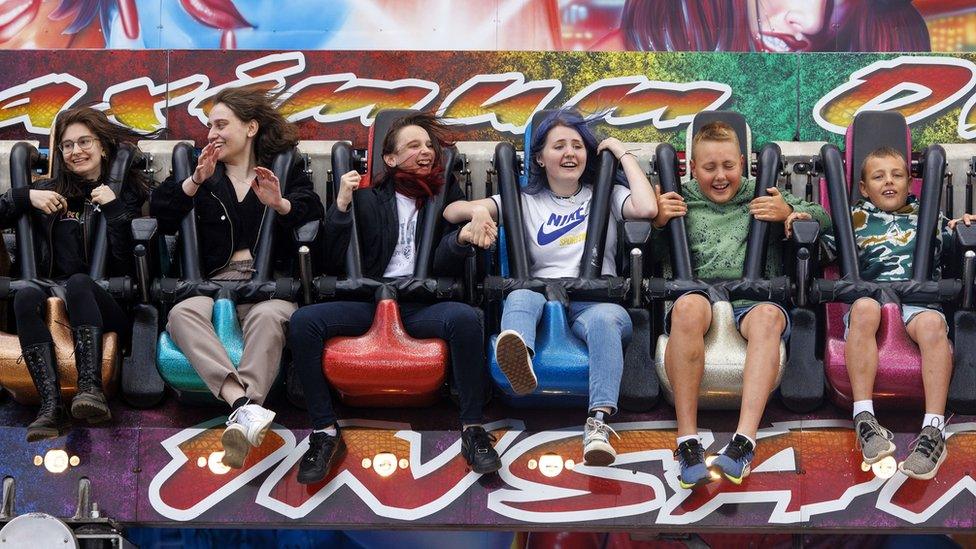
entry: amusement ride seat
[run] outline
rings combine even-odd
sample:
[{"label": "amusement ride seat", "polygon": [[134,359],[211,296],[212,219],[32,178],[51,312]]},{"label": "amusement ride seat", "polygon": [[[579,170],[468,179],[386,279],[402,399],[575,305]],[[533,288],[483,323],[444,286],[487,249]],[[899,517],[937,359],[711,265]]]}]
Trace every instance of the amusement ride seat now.
[{"label": "amusement ride seat", "polygon": [[[852,407],[851,386],[845,362],[845,330],[843,318],[851,303],[862,297],[872,297],[881,303],[881,322],[878,334],[879,363],[874,386],[874,400],[881,405],[922,408],[924,402],[920,350],[910,338],[901,317],[900,304],[951,304],[962,297],[962,306],[954,318],[957,342],[963,333],[972,334],[976,319],[972,309],[972,257],[967,260],[969,273],[960,280],[945,276],[954,265],[949,265],[941,280],[933,281],[933,240],[936,235],[945,167],[945,154],[940,145],[929,146],[921,158],[923,177],[912,179],[911,190],[919,199],[919,212],[911,279],[903,282],[872,282],[861,279],[849,205],[860,199],[859,185],[853,183],[866,156],[878,147],[889,146],[902,153],[909,163],[911,158],[910,132],[904,118],[900,113],[864,111],[858,114],[846,134],[846,167],[837,146],[827,144],[820,150],[826,178],[821,182],[821,200],[833,218],[839,265],[825,268],[824,279],[815,281],[813,289],[814,299],[825,304],[825,363],[831,398],[839,406]],[[957,349],[953,358],[958,370],[950,389],[953,406],[972,411],[976,406],[976,392],[962,390],[964,384],[973,385],[973,354]],[[960,223],[956,232],[957,253],[972,249],[976,243],[976,226],[967,228]]]},{"label": "amusement ride seat", "polygon": [[[655,278],[649,279],[648,292],[651,299],[675,300],[687,292],[705,293],[712,305],[712,322],[705,336],[705,365],[699,392],[699,408],[704,409],[736,409],[741,405],[742,377],[745,361],[747,342],[736,329],[731,300],[738,299],[779,302],[785,306],[791,298],[791,281],[785,277],[764,280],[766,250],[771,224],[751,217],[742,279],[726,281],[701,281],[694,278],[684,218],[678,217],[670,220],[667,226],[673,280]],[[755,197],[768,196],[766,190],[776,186],[781,166],[781,157],[778,145],[766,144],[760,152]],[[748,168],[750,158],[749,133],[744,118],[738,113],[717,111],[699,114],[688,129],[691,136],[704,124],[717,120],[725,121],[735,130]],[[662,193],[674,191],[680,192],[677,171],[677,156],[670,144],[662,144],[657,148],[655,164],[660,177]],[[664,359],[669,336],[662,334],[657,340],[655,365],[668,401],[673,403],[673,390],[664,365]],[[781,342],[777,387],[782,379],[786,363],[786,345]]]},{"label": "amusement ride seat", "polygon": [[[590,205],[589,220],[579,278],[550,279],[532,278],[529,274],[529,261],[523,223],[520,188],[526,184],[530,154],[526,152],[522,169],[525,175],[519,177],[515,151],[510,143],[503,142],[496,146],[495,163],[503,209],[499,232],[500,276],[488,276],[483,284],[488,301],[500,302],[515,289],[527,289],[544,294],[547,299],[538,328],[532,364],[538,381],[537,389],[527,395],[517,395],[500,369],[494,351],[495,334],[489,338],[488,354],[490,376],[506,402],[517,407],[551,406],[585,407],[589,397],[589,362],[586,344],[573,334],[567,318],[566,304],[571,300],[618,303],[627,308],[633,327],[631,342],[624,351],[624,367],[619,396],[619,407],[633,411],[645,411],[656,405],[659,389],[650,367],[650,315],[641,302],[641,291],[644,246],[650,236],[650,223],[645,221],[622,222],[617,238],[624,241],[629,254],[622,254],[620,259],[629,258],[631,277],[601,277],[610,210],[610,202],[617,162],[610,150],[599,154],[598,175]],[[526,131],[525,149],[530,150],[533,133],[541,122],[556,111],[544,110],[535,113]]]},{"label": "amusement ride seat", "polygon": [[[151,359],[142,351],[154,345],[156,324],[155,309],[146,303],[133,304],[134,324],[130,356],[124,358],[122,350],[124,344],[114,332],[103,334],[102,382],[106,395],[110,397],[116,392],[121,373],[123,397],[133,406],[146,407],[157,404],[163,395],[163,387]],[[50,294],[46,306],[46,324],[54,339],[56,359],[63,398],[70,400],[77,392],[77,371],[75,365],[73,339],[64,300],[64,282],[50,279],[50,273],[37,273],[30,211],[25,213],[18,219],[16,231],[17,264],[20,275],[18,279],[2,279],[3,293],[10,300],[18,290],[30,285],[42,288]],[[17,335],[0,332],[0,383],[19,403],[36,404],[39,398],[21,355],[21,349]],[[108,246],[107,226],[99,210],[95,210],[90,221],[94,226],[89,275],[115,298],[123,302],[133,301],[136,289],[130,276],[108,277],[106,273]],[[12,148],[10,167],[12,188],[30,187],[32,169],[41,157],[34,145],[19,143]],[[139,156],[138,149],[124,142],[119,147],[110,167],[107,184],[118,197],[126,181],[125,176]],[[136,231],[135,236],[137,251],[143,233]],[[143,341],[149,333],[151,339]],[[120,358],[125,365],[120,368]]]},{"label": "amusement ride seat", "polygon": [[[471,302],[471,287],[454,278],[435,277],[431,271],[436,247],[442,236],[437,230],[444,209],[447,192],[456,182],[455,164],[458,159],[455,147],[443,147],[441,160],[445,180],[438,194],[428,199],[419,212],[417,233],[423,235],[418,241],[413,276],[394,279],[371,279],[363,275],[355,208],[351,206],[352,226],[345,261],[345,277],[321,276],[315,279],[316,293],[320,299],[361,301],[376,299],[376,308],[372,325],[364,335],[353,337],[333,337],[325,343],[323,353],[323,371],[343,403],[356,406],[426,406],[436,401],[447,378],[448,364],[448,343],[439,339],[416,339],[407,334],[401,319],[398,301],[432,302],[450,300]],[[361,189],[380,181],[386,170],[382,157],[382,144],[392,124],[412,110],[384,110],[378,112],[369,132],[367,168],[360,184]],[[332,166],[337,195],[340,177],[352,168],[352,149],[348,142],[338,142],[332,148]],[[469,260],[465,265],[470,280],[474,262]]]},{"label": "amusement ride seat", "polygon": [[[214,298],[212,321],[217,335],[235,367],[239,365],[244,346],[243,336],[236,309],[237,303],[254,303],[271,299],[298,300],[300,282],[290,277],[274,279],[274,224],[278,214],[270,208],[263,217],[254,255],[254,272],[249,280],[205,280],[201,274],[195,211],[191,210],[180,223],[179,259],[181,278],[169,276],[160,278],[153,287],[153,294],[168,310],[178,302],[194,296],[205,295]],[[215,403],[216,399],[167,332],[163,331],[159,336],[157,365],[163,378],[177,393],[182,401],[194,403]],[[291,149],[276,155],[271,169],[278,178],[282,192],[286,192],[296,170],[301,169],[297,150]],[[177,181],[184,181],[194,171],[193,148],[187,143],[178,143],[173,151],[173,174]],[[276,385],[284,378],[280,371]],[[308,223],[317,225],[318,221]]]}]

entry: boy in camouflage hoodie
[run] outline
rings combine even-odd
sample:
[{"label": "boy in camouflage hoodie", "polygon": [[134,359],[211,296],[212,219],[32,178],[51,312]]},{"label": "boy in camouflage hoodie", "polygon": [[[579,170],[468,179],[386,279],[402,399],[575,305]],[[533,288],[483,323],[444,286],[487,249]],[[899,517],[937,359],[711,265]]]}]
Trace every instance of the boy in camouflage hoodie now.
[{"label": "boy in camouflage hoodie", "polygon": [[[672,192],[658,196],[658,214],[652,222],[660,229],[673,217],[685,217],[695,277],[701,279],[737,279],[742,277],[750,214],[762,221],[783,223],[788,234],[794,220],[816,218],[826,230],[831,223],[823,208],[772,188],[767,196],[753,199],[756,181],[742,178],[745,163],[734,129],[720,121],[703,126],[693,138],[691,168],[695,180],[684,186],[685,196]],[[736,325],[748,344],[743,380],[742,404],[736,433],[713,461],[712,466],[737,485],[749,474],[756,444],[755,439],[768,397],[773,390],[778,372],[780,339],[789,336],[788,315],[778,303],[733,302]],[[670,337],[664,357],[665,368],[673,388],[678,429],[676,457],[680,466],[679,483],[686,489],[706,484],[711,480],[697,430],[697,409],[699,389],[704,368],[704,337],[711,323],[711,304],[706,296],[691,292],[678,298],[669,313]],[[779,265],[780,249],[778,243],[771,243],[767,256],[766,274],[775,275]]]},{"label": "boy in camouflage hoodie", "polygon": [[[882,147],[870,153],[862,163],[859,187],[863,198],[852,207],[852,220],[861,275],[865,280],[884,281],[910,280],[913,273],[914,238],[917,229],[919,205],[916,197],[910,194],[910,174],[905,158],[891,147]],[[947,455],[944,431],[945,422],[944,413],[952,367],[952,358],[945,315],[938,308],[902,304],[902,317],[909,336],[920,347],[925,398],[925,415],[921,432],[906,460],[899,464],[899,469],[912,478],[927,480],[933,478]],[[891,432],[880,425],[874,415],[872,395],[878,362],[876,335],[881,321],[881,305],[872,298],[862,298],[853,303],[844,321],[847,326],[845,360],[852,387],[854,427],[865,463],[872,464],[893,455],[896,449]],[[950,240],[951,232],[959,221],[969,225],[974,218],[968,214],[959,220],[948,220],[940,215],[935,251],[937,259]],[[832,238],[825,238],[828,249],[832,247]]]}]

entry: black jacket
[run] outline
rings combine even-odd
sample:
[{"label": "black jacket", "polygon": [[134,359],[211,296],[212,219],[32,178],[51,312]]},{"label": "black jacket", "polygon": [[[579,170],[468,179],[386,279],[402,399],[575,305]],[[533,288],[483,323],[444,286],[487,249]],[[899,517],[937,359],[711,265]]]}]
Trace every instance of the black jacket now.
[{"label": "black jacket", "polygon": [[[392,182],[384,181],[380,185],[354,191],[353,203],[355,207],[363,273],[365,277],[377,279],[382,278],[395,250],[398,239],[399,224],[395,194]],[[433,258],[432,273],[436,276],[454,277],[464,273],[464,259],[476,252],[471,245],[463,246],[457,243],[457,228],[438,215],[439,222],[432,237],[438,243]],[[342,212],[333,203],[326,217],[323,242],[326,273],[340,275],[345,274],[345,256],[351,235],[352,217],[348,211]],[[445,205],[465,198],[460,188],[456,183],[448,189]],[[414,241],[420,243],[425,237],[423,224],[418,222]],[[428,204],[426,202],[418,213],[418,221],[423,219]]]},{"label": "black jacket", "polygon": [[[142,215],[141,209],[146,199],[145,193],[136,185],[124,185],[117,199],[99,207],[106,221],[109,256],[106,261],[106,272],[111,276],[134,275],[134,266],[133,245],[131,231],[131,220]],[[51,278],[54,271],[52,248],[52,235],[54,224],[64,215],[62,211],[52,214],[46,214],[30,205],[29,188],[12,189],[0,197],[0,228],[5,229],[14,227],[20,214],[27,211],[31,216],[38,276]],[[54,181],[49,178],[32,183],[31,189],[40,190],[54,190]],[[86,202],[82,216],[89,219],[94,207]],[[87,242],[89,248],[86,253],[90,253],[94,237]],[[66,267],[58,265],[60,271],[64,271]]]},{"label": "black jacket", "polygon": [[[158,219],[160,231],[166,234],[175,234],[179,229],[182,220],[191,209],[195,210],[202,272],[205,277],[211,276],[228,264],[234,251],[233,218],[238,213],[234,205],[238,199],[226,174],[224,164],[218,161],[214,174],[204,182],[193,197],[187,196],[182,189],[182,181],[177,181],[171,175],[150,194],[150,213]],[[287,192],[282,195],[291,203],[291,211],[286,215],[276,215],[274,242],[275,258],[279,268],[286,268],[292,255],[292,230],[311,220],[322,219],[324,210],[318,196],[314,191],[312,182],[297,163],[291,167]],[[258,234],[256,241],[249,244],[253,256]],[[267,215],[269,209],[265,206],[263,215]]]}]

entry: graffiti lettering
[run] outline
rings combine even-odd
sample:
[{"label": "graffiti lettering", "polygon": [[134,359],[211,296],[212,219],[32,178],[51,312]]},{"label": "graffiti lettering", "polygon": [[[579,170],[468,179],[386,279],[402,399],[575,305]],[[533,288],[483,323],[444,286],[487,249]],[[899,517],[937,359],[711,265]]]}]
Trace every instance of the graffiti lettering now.
[{"label": "graffiti lettering", "polygon": [[22,123],[29,132],[44,135],[48,135],[58,112],[71,106],[87,92],[87,84],[75,76],[65,73],[52,73],[23,83],[0,92],[0,127],[14,126]]},{"label": "graffiti lettering", "polygon": [[439,86],[433,82],[417,79],[404,79],[392,81],[357,78],[353,73],[309,77],[297,83],[284,94],[285,98],[278,107],[279,111],[291,121],[311,119],[321,123],[336,122],[358,118],[363,126],[371,125],[376,111],[384,109],[422,109],[430,105],[439,92]]},{"label": "graffiti lettering", "polygon": [[[474,489],[484,492],[488,511],[513,520],[545,524],[592,521],[647,515],[649,522],[664,526],[710,524],[725,506],[748,510],[749,526],[808,523],[813,517],[848,512],[855,499],[879,512],[916,524],[929,524],[964,493],[976,494],[976,485],[965,459],[947,460],[935,480],[913,481],[899,473],[887,480],[861,468],[850,420],[808,420],[777,423],[758,432],[759,443],[751,475],[740,485],[719,481],[693,491],[679,488],[678,465],[673,456],[675,421],[652,421],[615,424],[617,459],[610,467],[587,466],[583,462],[580,428],[570,427],[525,435],[522,422],[506,418],[484,426],[495,434],[503,465],[495,482],[478,484],[479,475],[467,469],[456,434],[416,432],[407,424],[358,419],[341,421],[348,452],[320,484],[305,486],[297,482],[297,464],[308,447],[308,439],[296,444],[293,433],[275,426],[261,446],[251,452],[242,470],[231,470],[219,465],[220,428],[225,418],[220,417],[180,432],[161,442],[169,460],[149,483],[148,500],[156,511],[170,520],[191,521],[224,501],[242,502],[240,490],[257,478],[266,475],[253,501],[274,514],[297,520],[342,522],[350,493],[378,517],[408,521],[418,521],[463,502],[482,501],[464,496]],[[965,456],[976,441],[976,422],[949,426],[950,454]],[[713,434],[702,430],[702,441],[712,454],[718,450]],[[878,492],[876,505],[860,497]],[[475,523],[489,519],[472,516]]]},{"label": "graffiti lettering", "polygon": [[460,125],[471,125],[489,123],[498,131],[519,134],[523,133],[533,114],[548,105],[561,92],[562,84],[557,80],[545,80],[526,82],[523,73],[513,72],[501,74],[478,75],[470,79],[453,91],[445,98],[437,112],[438,116],[446,118],[450,123]]},{"label": "graffiti lettering", "polygon": [[[909,124],[925,119],[956,103],[976,86],[976,64],[964,59],[948,57],[903,57],[875,62],[851,74],[849,80],[823,96],[814,106],[813,116],[818,125],[834,133],[844,134],[856,114],[863,110],[892,110],[903,114]],[[960,122],[965,121],[965,107]],[[963,129],[960,124],[960,136]]]},{"label": "graffiti lettering", "polygon": [[[204,92],[183,97],[189,101],[188,112],[202,123],[206,124],[209,109],[210,99],[220,91],[227,88],[245,87],[259,89],[272,93],[277,93],[284,89],[288,77],[300,74],[305,70],[306,64],[304,55],[300,52],[288,52],[269,55],[239,65],[235,71],[237,79],[209,89]],[[179,102],[174,100],[169,102],[170,108]]]},{"label": "graffiti lettering", "polygon": [[[308,439],[303,440],[269,476],[258,492],[257,503],[290,518],[303,518],[343,486],[347,486],[379,516],[404,520],[414,520],[427,516],[448,506],[476,482],[480,475],[468,469],[466,462],[460,454],[461,440],[456,441],[435,457],[425,462],[421,458],[421,433],[410,430],[409,425],[377,421],[352,420],[340,422],[347,448],[346,456],[320,485],[306,488],[297,483],[297,463],[308,448]],[[524,428],[521,422],[506,420],[486,424],[485,429],[498,435],[496,450],[502,454]],[[380,453],[387,464],[373,463],[381,458]]]},{"label": "graffiti lettering", "polygon": [[731,87],[723,83],[704,81],[678,83],[647,80],[647,76],[624,76],[602,79],[587,86],[568,101],[566,106],[574,106],[587,113],[605,113],[606,123],[617,126],[633,125],[650,121],[657,129],[667,129],[690,123],[695,114],[702,111],[714,110],[722,106],[731,96]]},{"label": "graffiti lettering", "polygon": [[927,522],[938,512],[944,509],[962,493],[966,492],[976,497],[976,481],[970,473],[971,462],[957,457],[967,455],[976,443],[976,423],[970,422],[946,426],[948,458],[942,465],[937,476],[929,481],[914,480],[899,472],[884,486],[878,497],[877,508],[911,523],[918,524]]},{"label": "graffiti lettering", "polygon": [[[805,522],[813,515],[844,510],[855,497],[877,490],[886,481],[858,468],[841,469],[829,456],[857,453],[851,421],[816,420],[812,421],[775,423],[773,427],[761,430],[752,474],[740,486],[728,482],[714,483],[696,491],[683,490],[679,488],[677,463],[673,461],[665,472],[665,478],[675,493],[665,504],[658,518],[660,524],[687,524],[699,522],[724,505],[764,502],[776,504],[767,522],[779,524]],[[803,489],[806,482],[816,483],[817,489]],[[821,482],[826,478],[832,478],[832,483]]]},{"label": "graffiti lettering", "polygon": [[168,84],[156,85],[149,77],[142,77],[108,87],[105,91],[102,104],[98,105],[115,122],[145,133],[149,133],[165,126],[164,106],[182,103],[208,87],[209,79],[204,75],[197,74]]},{"label": "graffiti lettering", "polygon": [[585,466],[582,455],[582,433],[578,428],[541,432],[522,440],[503,456],[503,467],[498,474],[513,489],[501,489],[489,494],[488,507],[495,512],[518,520],[552,523],[606,519],[641,514],[660,508],[665,499],[665,486],[658,476],[641,471],[631,470],[631,465],[646,462],[671,460],[672,455],[669,447],[674,435],[675,421],[617,423],[613,427],[621,437],[613,443],[619,454],[611,467]]},{"label": "graffiti lettering", "polygon": [[150,482],[148,498],[157,512],[173,520],[186,521],[194,519],[238,490],[285,458],[295,448],[295,437],[290,431],[275,425],[267,434],[261,446],[251,451],[241,469],[228,469],[218,462],[222,455],[221,430],[214,427],[223,427],[227,417],[218,417],[191,428],[185,429],[161,443],[172,459]]}]

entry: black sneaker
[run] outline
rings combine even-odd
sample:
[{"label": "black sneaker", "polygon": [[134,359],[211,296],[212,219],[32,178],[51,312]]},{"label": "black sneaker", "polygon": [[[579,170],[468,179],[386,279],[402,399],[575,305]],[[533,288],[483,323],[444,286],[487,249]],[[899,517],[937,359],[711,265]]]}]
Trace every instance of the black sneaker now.
[{"label": "black sneaker", "polygon": [[323,432],[311,432],[309,439],[309,448],[301,459],[297,479],[300,484],[311,484],[323,480],[328,474],[339,457],[345,453],[345,445],[339,432],[335,437]]},{"label": "black sneaker", "polygon": [[501,466],[501,460],[492,444],[497,439],[480,426],[470,426],[462,432],[462,447],[461,452],[468,464],[475,473],[486,474],[497,471]]}]

